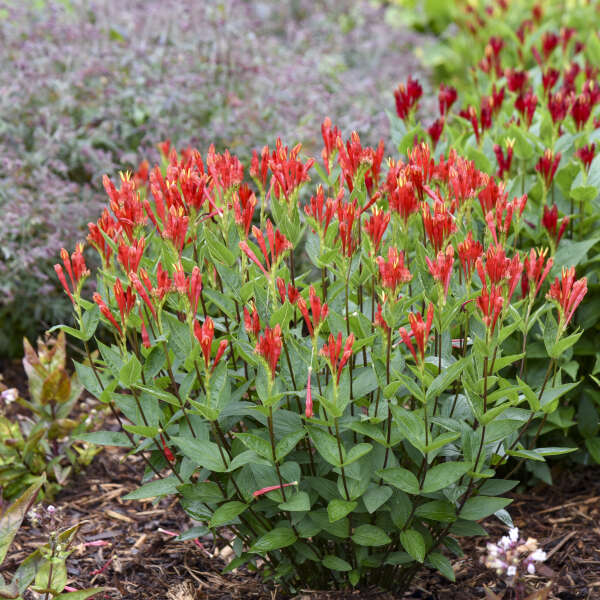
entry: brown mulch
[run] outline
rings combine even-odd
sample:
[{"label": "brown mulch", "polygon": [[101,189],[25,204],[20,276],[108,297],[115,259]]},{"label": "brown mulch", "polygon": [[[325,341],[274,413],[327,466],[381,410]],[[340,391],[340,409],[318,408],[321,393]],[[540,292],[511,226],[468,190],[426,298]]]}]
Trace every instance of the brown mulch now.
[{"label": "brown mulch", "polygon": [[[105,586],[104,600],[126,599],[131,600],[204,600],[283,599],[281,592],[271,586],[261,584],[256,576],[243,570],[224,575],[220,572],[228,559],[227,550],[219,550],[210,539],[201,539],[203,550],[191,540],[178,542],[168,532],[182,532],[193,525],[174,499],[163,499],[159,503],[148,501],[124,501],[121,497],[139,485],[143,464],[134,456],[124,461],[124,451],[110,448],[98,455],[86,473],[76,478],[59,496],[55,504],[60,510],[64,527],[85,520],[80,530],[79,543],[68,561],[69,584],[76,588]],[[547,564],[555,573],[553,589],[548,600],[572,600],[600,598],[600,468],[569,470],[557,475],[557,485],[517,495],[510,511],[515,523],[528,536],[536,537],[549,556]],[[464,542],[465,557],[454,561],[457,582],[453,584],[431,572],[426,572],[417,578],[410,593],[405,598],[427,600],[477,600],[485,598],[484,585],[501,590],[492,572],[479,564],[478,559],[485,546],[486,538],[477,538]],[[25,522],[2,569],[5,575],[13,571],[20,562],[44,540],[40,530]],[[368,598],[391,600],[395,596],[375,590],[348,592],[318,592],[306,590],[296,596],[296,600],[336,600]],[[506,528],[496,519],[485,524],[493,540],[506,533]],[[540,588],[549,581],[545,578],[532,578],[532,586]]]}]

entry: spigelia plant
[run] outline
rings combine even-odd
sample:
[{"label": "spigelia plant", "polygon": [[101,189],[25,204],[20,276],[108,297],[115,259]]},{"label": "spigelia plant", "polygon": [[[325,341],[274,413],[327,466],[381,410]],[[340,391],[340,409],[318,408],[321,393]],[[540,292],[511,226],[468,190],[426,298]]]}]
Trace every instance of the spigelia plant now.
[{"label": "spigelia plant", "polygon": [[[80,326],[71,333],[88,343],[96,333],[98,312],[113,341],[95,339],[100,358],[75,366],[84,387],[112,409],[124,430],[90,434],[84,438],[125,447],[145,458],[146,482],[132,498],[178,494],[184,509],[226,544],[219,531],[233,531],[235,557],[228,569],[247,564],[290,588],[376,584],[404,591],[423,564],[454,578],[447,552],[461,554],[457,538],[484,533],[476,521],[493,514],[510,523],[505,493],[518,482],[496,478],[497,469],[506,463],[567,452],[568,448],[537,447],[534,440],[522,441],[525,429],[545,423],[568,388],[558,358],[581,334],[570,332],[573,314],[586,292],[586,281],[565,270],[546,292],[549,263],[545,253],[521,256],[515,247],[523,200],[505,201],[499,185],[454,151],[436,161],[425,144],[410,149],[408,161],[384,159],[384,146],[364,147],[355,132],[346,142],[328,119],[323,123],[323,165],[280,143],[255,154],[248,172],[256,188],[244,181],[244,165],[231,153],[170,152],[167,167],[151,169],[148,188],[139,188],[127,173],[117,185],[105,179],[111,206],[90,229],[89,241],[102,257],[93,302],[80,297],[81,281],[64,282]],[[547,339],[547,368],[543,379],[530,378],[524,357],[533,334]],[[473,215],[487,205],[500,207],[487,227]],[[523,275],[531,284],[524,299],[517,296]],[[310,188],[315,171],[321,182]]]},{"label": "spigelia plant", "polygon": [[[67,370],[66,337],[62,330],[55,339],[51,338],[45,341],[39,340],[37,353],[29,342],[25,339],[23,363],[29,384],[29,398],[24,400],[16,388],[8,388],[0,382],[0,484],[3,498],[8,499],[17,497],[43,474],[47,475],[43,487],[43,493],[50,499],[66,482],[73,470],[89,464],[98,450],[88,443],[75,441],[77,435],[89,429],[93,423],[93,417],[84,411],[74,415],[74,409],[84,389],[75,375],[70,375]],[[26,410],[28,414],[19,414],[10,407],[14,401]]]},{"label": "spigelia plant", "polygon": [[[580,445],[585,449],[574,456],[578,461],[600,460],[600,396],[596,380],[600,361],[594,340],[600,321],[596,296],[598,277],[596,258],[599,250],[597,230],[600,164],[596,152],[600,123],[598,109],[598,65],[600,61],[600,40],[590,24],[596,22],[597,3],[575,3],[572,11],[560,11],[557,3],[520,2],[515,0],[508,11],[506,3],[493,3],[477,12],[469,12],[468,28],[459,36],[471,51],[475,47],[480,54],[463,60],[472,61],[471,79],[454,89],[443,81],[438,94],[440,116],[431,124],[422,124],[414,110],[407,112],[408,99],[398,109],[398,93],[395,98],[398,118],[391,117],[395,141],[404,153],[416,137],[431,141],[438,156],[453,148],[474,161],[478,168],[490,175],[496,174],[505,197],[528,195],[527,203],[520,212],[517,249],[529,253],[541,247],[547,247],[547,257],[553,260],[550,277],[556,277],[564,267],[576,266],[588,278],[592,292],[586,300],[579,315],[581,325],[588,331],[577,344],[559,357],[561,365],[572,382],[584,378],[586,383],[567,395],[568,399],[540,430],[548,444]],[[531,345],[527,360],[530,371],[542,378],[546,366],[544,356],[537,351],[540,341]],[[533,463],[528,466],[539,477],[549,482],[551,478],[546,465]],[[476,215],[483,225],[494,219],[492,203]],[[527,295],[528,281],[523,279],[522,296]]]}]

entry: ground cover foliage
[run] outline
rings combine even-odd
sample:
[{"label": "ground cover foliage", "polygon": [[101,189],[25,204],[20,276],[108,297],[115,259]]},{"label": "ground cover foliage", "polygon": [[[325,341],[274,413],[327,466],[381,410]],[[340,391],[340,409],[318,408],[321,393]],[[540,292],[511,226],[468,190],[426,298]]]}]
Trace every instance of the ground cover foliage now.
[{"label": "ground cover foliage", "polygon": [[[451,146],[471,157],[481,169],[502,179],[506,193],[510,195],[527,193],[530,200],[525,210],[519,245],[524,250],[546,245],[554,261],[552,275],[567,265],[575,265],[588,279],[590,290],[579,316],[581,325],[588,331],[561,360],[571,380],[584,382],[569,395],[555,417],[545,424],[541,434],[561,443],[583,447],[573,458],[582,462],[600,462],[599,411],[600,403],[597,375],[600,368],[600,358],[595,341],[599,320],[597,255],[599,249],[597,231],[599,204],[598,155],[598,70],[600,63],[600,46],[595,26],[599,8],[597,2],[571,2],[567,11],[563,3],[497,2],[473,6],[457,4],[451,8],[456,22],[426,56],[441,82],[439,96],[440,117],[433,121],[419,122],[410,116],[404,119],[393,118],[393,136],[402,149],[415,137],[437,144],[436,153],[445,153]],[[547,466],[531,464],[528,468],[549,483],[550,478]],[[544,370],[544,361],[533,359],[529,368]],[[470,69],[456,69],[463,64],[473,65]]]},{"label": "ground cover foliage", "polygon": [[[0,356],[22,355],[22,336],[33,339],[53,323],[63,321],[70,312],[48,271],[62,245],[70,247],[85,236],[87,222],[95,219],[102,203],[101,177],[158,157],[156,143],[170,137],[179,148],[192,143],[205,150],[213,142],[219,150],[227,146],[245,157],[280,134],[292,142],[304,141],[326,114],[335,115],[346,130],[359,129],[372,144],[388,130],[381,99],[393,89],[399,75],[419,68],[407,50],[418,38],[410,32],[401,33],[384,23],[381,10],[366,3],[345,1],[244,2],[240,0],[217,2],[133,2],[33,1],[0,3],[2,116],[0,122],[0,202],[4,217],[0,226]],[[400,67],[395,57],[407,55]]]}]

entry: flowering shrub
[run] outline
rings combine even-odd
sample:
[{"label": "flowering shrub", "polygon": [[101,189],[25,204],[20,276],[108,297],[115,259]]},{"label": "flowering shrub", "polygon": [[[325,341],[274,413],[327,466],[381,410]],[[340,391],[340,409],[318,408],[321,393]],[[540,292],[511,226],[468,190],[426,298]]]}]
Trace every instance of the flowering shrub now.
[{"label": "flowering shrub", "polygon": [[[29,400],[22,399],[17,389],[7,387],[0,382],[0,496],[8,500],[18,496],[43,474],[47,475],[43,487],[44,495],[49,499],[63,486],[74,468],[89,464],[98,450],[89,444],[75,443],[75,437],[91,428],[93,417],[82,412],[77,418],[72,413],[83,389],[75,375],[69,375],[66,369],[66,338],[62,331],[57,338],[44,342],[39,339],[37,353],[26,339],[24,343],[25,356],[23,363],[29,383]],[[15,415],[11,403],[19,403],[30,415]]]},{"label": "flowering shrub", "polygon": [[[411,147],[408,161],[384,160],[384,146],[363,146],[356,132],[346,142],[328,119],[323,124],[322,163],[282,144],[254,153],[248,170],[253,186],[244,179],[244,163],[228,152],[164,149],[169,159],[150,170],[146,184],[125,173],[117,184],[104,178],[110,206],[90,229],[89,242],[98,252],[103,266],[95,271],[97,290],[91,302],[82,291],[88,272],[80,248],[54,267],[75,310],[77,327],[65,329],[84,343],[90,362],[75,365],[85,389],[109,405],[123,427],[121,432],[97,432],[82,437],[102,444],[120,445],[144,457],[149,481],[132,495],[135,499],[177,493],[185,510],[218,536],[223,527],[235,533],[233,567],[261,562],[264,573],[289,587],[376,583],[403,591],[423,563],[453,579],[452,567],[444,549],[460,554],[457,538],[484,532],[476,521],[493,514],[510,523],[505,493],[517,483],[495,478],[496,468],[515,459],[543,460],[571,449],[539,446],[522,436],[532,424],[542,426],[556,411],[560,397],[576,384],[564,382],[560,358],[582,334],[570,331],[574,312],[587,291],[587,282],[566,269],[546,287],[551,261],[543,251],[522,256],[513,249],[527,198],[508,201],[500,185],[454,151],[436,160],[427,145]],[[541,381],[530,376],[524,360],[532,333],[544,335],[547,369]],[[93,361],[89,343],[100,320],[114,341],[95,341],[101,357]],[[523,277],[530,287],[524,299],[516,297]]]},{"label": "flowering shrub", "polygon": [[[395,97],[398,117],[392,124],[394,140],[404,152],[416,137],[430,141],[439,156],[452,148],[472,159],[485,173],[498,175],[502,194],[508,197],[528,195],[517,233],[512,239],[514,247],[531,254],[530,265],[541,258],[535,248],[546,247],[546,258],[552,260],[551,277],[557,276],[562,268],[575,266],[592,284],[592,292],[580,312],[580,324],[590,332],[559,359],[566,375],[573,382],[584,376],[586,382],[568,395],[569,400],[538,429],[532,429],[530,435],[544,435],[547,444],[585,445],[586,450],[575,455],[578,461],[600,460],[599,415],[600,398],[595,377],[600,367],[600,356],[595,347],[595,336],[600,320],[596,295],[597,275],[596,257],[600,248],[596,232],[600,167],[596,151],[600,121],[598,111],[598,65],[600,61],[600,41],[590,25],[597,17],[597,4],[576,3],[578,8],[564,13],[556,3],[514,2],[493,3],[464,13],[464,32],[441,46],[449,52],[464,52],[456,64],[472,63],[472,78],[467,82],[459,80],[458,90],[442,82],[438,95],[440,116],[431,124],[422,124],[406,99],[398,110],[398,93]],[[527,365],[533,377],[543,378],[547,363],[537,350],[544,341],[540,336],[527,355]],[[552,481],[547,465],[532,463],[527,467],[547,482]],[[482,214],[488,227],[495,218],[498,232],[502,227],[501,219],[486,210]],[[528,278],[523,278],[521,296],[528,295]]]},{"label": "flowering shrub", "polygon": [[[368,132],[372,144],[388,130],[379,99],[390,93],[398,73],[397,54],[418,37],[409,31],[401,35],[382,21],[381,11],[364,3],[326,0],[293,2],[294,9],[275,1],[252,3],[236,0],[197,3],[192,0],[143,3],[47,0],[43,2],[0,2],[0,57],[5,67],[0,76],[2,120],[0,126],[0,205],[4,214],[0,226],[0,355],[20,355],[23,335],[33,340],[51,324],[65,320],[70,310],[49,272],[60,246],[72,247],[83,236],[87,222],[99,213],[102,189],[99,174],[135,167],[144,158],[158,158],[154,145],[169,136],[179,148],[190,144],[205,148],[211,142],[232,148],[248,160],[254,144],[265,145],[278,133],[295,140],[308,139],[310,121],[334,113],[345,128]],[[407,72],[419,68],[416,59],[406,58],[401,68]]]}]

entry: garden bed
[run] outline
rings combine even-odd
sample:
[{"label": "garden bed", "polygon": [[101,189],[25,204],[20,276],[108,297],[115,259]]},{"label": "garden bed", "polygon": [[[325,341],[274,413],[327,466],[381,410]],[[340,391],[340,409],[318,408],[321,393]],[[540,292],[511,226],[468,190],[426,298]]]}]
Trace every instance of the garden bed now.
[{"label": "garden bed", "polygon": [[[129,599],[214,600],[284,598],[279,591],[260,582],[258,578],[244,570],[222,575],[228,552],[215,553],[211,540],[202,539],[203,551],[191,540],[177,542],[165,531],[181,532],[193,526],[175,499],[164,498],[157,506],[150,501],[126,501],[121,498],[137,487],[143,472],[142,460],[123,460],[125,451],[111,448],[98,455],[86,473],[80,476],[57,497],[56,505],[62,512],[65,527],[85,520],[80,532],[80,541],[68,562],[70,584],[74,587],[105,586],[104,600]],[[510,511],[516,525],[528,536],[535,536],[549,556],[547,566],[555,572],[553,590],[548,599],[574,600],[595,598],[600,591],[600,473],[597,467],[558,471],[554,488],[538,487],[516,496]],[[453,563],[457,580],[454,585],[431,571],[418,578],[406,598],[429,600],[452,598],[459,600],[481,599],[485,597],[484,585],[501,592],[493,573],[477,562],[485,548],[486,538],[472,538],[464,544],[465,556]],[[40,530],[25,523],[16,539],[4,572],[11,571],[43,541]],[[299,600],[340,600],[348,598],[370,598],[389,599],[398,597],[375,589],[351,591],[323,592],[303,590],[295,597]],[[505,534],[505,528],[496,518],[483,522],[492,540]],[[531,579],[539,589],[547,583],[548,578]],[[99,541],[106,543],[102,547],[82,544]]]}]

